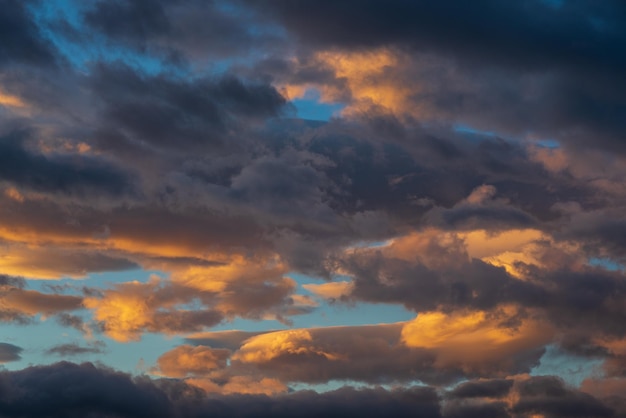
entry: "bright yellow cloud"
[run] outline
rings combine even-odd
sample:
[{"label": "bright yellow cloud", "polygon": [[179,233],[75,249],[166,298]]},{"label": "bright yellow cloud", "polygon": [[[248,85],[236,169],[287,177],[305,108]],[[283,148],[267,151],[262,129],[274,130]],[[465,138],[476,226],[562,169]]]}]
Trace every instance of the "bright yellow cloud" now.
[{"label": "bright yellow cloud", "polygon": [[321,102],[329,103],[345,101],[348,95],[351,99],[349,105],[341,112],[346,116],[366,111],[372,106],[381,107],[389,111],[400,114],[411,111],[415,112],[420,111],[420,106],[409,98],[421,90],[419,83],[407,86],[406,82],[397,78],[398,69],[409,65],[406,57],[400,52],[382,48],[377,50],[354,52],[321,51],[315,54],[311,60],[304,63],[296,61],[296,65],[312,65],[319,68],[328,68],[332,70],[341,87],[335,84],[317,84],[313,83],[299,84],[291,84],[287,83],[279,86],[289,99],[302,98],[310,88],[316,88],[320,93]]},{"label": "bright yellow cloud", "polygon": [[458,234],[464,240],[469,256],[475,258],[493,257],[506,252],[519,252],[527,245],[535,241],[542,239],[543,235],[541,231],[534,229],[516,229],[495,233],[490,233],[484,230],[479,230]]},{"label": "bright yellow cloud", "polygon": [[[152,313],[146,302],[149,295],[149,291],[140,291],[135,292],[125,291],[109,291],[105,298],[97,298],[91,297],[85,299],[84,304],[87,308],[94,310],[94,319],[105,324],[105,331],[108,336],[117,341],[123,342],[136,341],[140,339],[142,329],[146,327],[150,322]],[[125,284],[126,288],[134,287],[139,290],[139,282]]]},{"label": "bright yellow cloud", "polygon": [[348,281],[339,281],[337,282],[331,282],[319,284],[306,284],[302,285],[303,288],[315,294],[316,295],[326,299],[336,299],[349,295],[353,291],[354,287],[354,282]]},{"label": "bright yellow cloud", "polygon": [[230,350],[220,349],[215,349],[204,346],[197,346],[183,345],[175,348],[162,355],[158,360],[158,371],[166,376],[179,378],[191,375],[199,376],[207,374],[212,370],[226,367],[227,360],[230,355]]},{"label": "bright yellow cloud", "polygon": [[[463,364],[467,369],[483,363],[493,363],[507,359],[522,351],[540,347],[553,339],[554,332],[550,326],[533,319],[524,319],[514,326],[506,326],[500,323],[503,319],[478,310],[473,312],[456,312],[448,314],[440,312],[430,312],[420,313],[414,320],[407,323],[402,330],[401,339],[407,347],[433,349],[437,354],[437,365],[442,366],[458,364]],[[514,313],[510,308],[507,317]]]},{"label": "bright yellow cloud", "polygon": [[246,363],[262,363],[267,362],[284,355],[303,355],[312,354],[324,357],[329,360],[339,360],[338,356],[316,347],[310,332],[304,329],[272,332],[255,336],[246,341],[241,347],[233,356],[233,360],[237,360]]}]

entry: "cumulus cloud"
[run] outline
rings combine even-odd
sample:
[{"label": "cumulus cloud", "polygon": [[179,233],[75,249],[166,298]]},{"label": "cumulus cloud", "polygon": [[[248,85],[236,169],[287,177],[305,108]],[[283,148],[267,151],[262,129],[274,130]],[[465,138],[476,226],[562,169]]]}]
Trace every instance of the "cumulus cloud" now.
[{"label": "cumulus cloud", "polygon": [[[44,346],[53,355],[106,355],[92,339],[98,332],[129,350],[146,332],[184,339],[148,369],[173,380],[133,379],[119,372],[64,363],[3,374],[1,387],[19,387],[22,394],[1,398],[7,416],[38,416],[57,398],[52,416],[105,415],[154,416],[171,414],[262,415],[374,413],[373,404],[385,405],[389,413],[435,416],[612,416],[626,410],[619,395],[625,371],[626,217],[625,109],[624,6],[619,0],[498,2],[370,0],[184,1],[143,0],[22,2],[0,1],[0,271],[0,321],[21,325],[50,317],[88,341]],[[323,314],[330,304],[365,307],[367,303],[403,306],[417,316],[408,322],[362,326],[289,328],[297,315]],[[554,377],[528,377],[549,344],[570,355],[599,362],[599,373],[577,389]],[[405,385],[406,390],[341,390],[327,394],[289,393],[290,386],[346,382]],[[116,279],[104,285],[91,274],[140,269],[159,272],[150,280]],[[88,406],[63,392],[63,375],[72,376],[93,394]],[[243,319],[255,321],[259,331],[209,331],[214,326]],[[323,121],[300,120],[310,103],[314,113],[333,107],[335,116]],[[88,279],[83,285],[44,285],[31,279]],[[448,386],[465,379],[469,381],[450,389],[408,388],[413,382]],[[3,358],[19,360],[20,348],[4,344]],[[221,401],[200,399],[207,392]]]},{"label": "cumulus cloud", "polygon": [[438,313],[422,313],[414,320],[402,323],[362,326],[317,328],[271,331],[257,334],[231,331],[200,334],[187,340],[191,345],[180,346],[160,356],[157,369],[161,374],[177,377],[203,377],[214,384],[227,376],[242,376],[250,378],[270,377],[284,383],[320,383],[337,380],[361,381],[367,383],[407,382],[418,381],[440,384],[455,382],[464,377],[477,377],[504,376],[527,372],[537,364],[544,351],[543,347],[552,340],[553,335],[550,329],[530,319],[514,326],[503,323],[508,317],[488,317],[483,311],[464,315],[445,315]]}]

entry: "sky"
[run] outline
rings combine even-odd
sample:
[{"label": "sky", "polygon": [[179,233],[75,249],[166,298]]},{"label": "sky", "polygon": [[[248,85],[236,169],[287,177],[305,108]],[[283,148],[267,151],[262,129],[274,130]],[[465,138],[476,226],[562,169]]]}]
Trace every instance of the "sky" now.
[{"label": "sky", "polygon": [[626,417],[626,3],[622,0],[436,0],[0,0],[0,417],[367,417],[480,418]]}]

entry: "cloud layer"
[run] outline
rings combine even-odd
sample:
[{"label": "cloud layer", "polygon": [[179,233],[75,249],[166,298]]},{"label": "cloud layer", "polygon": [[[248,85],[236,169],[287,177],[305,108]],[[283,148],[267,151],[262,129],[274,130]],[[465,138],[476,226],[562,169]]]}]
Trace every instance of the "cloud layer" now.
[{"label": "cloud layer", "polygon": [[[0,251],[0,321],[12,338],[1,344],[0,414],[16,416],[131,416],[260,416],[375,415],[467,417],[478,416],[619,416],[624,413],[626,256],[626,81],[626,10],[622,1],[454,1],[354,0],[76,1],[0,1]],[[27,364],[50,363],[42,357],[119,359],[122,352],[138,352],[145,340],[158,341],[138,367],[156,380],[85,364],[61,363],[24,368]],[[378,307],[401,309],[408,315],[400,323],[359,314]],[[38,326],[56,339],[37,345],[24,336]]]}]

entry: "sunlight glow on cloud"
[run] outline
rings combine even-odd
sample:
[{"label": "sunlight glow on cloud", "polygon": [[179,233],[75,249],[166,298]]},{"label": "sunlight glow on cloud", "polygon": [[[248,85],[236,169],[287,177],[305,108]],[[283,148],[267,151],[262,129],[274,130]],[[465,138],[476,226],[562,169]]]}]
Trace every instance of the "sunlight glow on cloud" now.
[{"label": "sunlight glow on cloud", "polygon": [[420,418],[624,416],[626,361],[626,158],[625,7],[622,0],[497,2],[370,0],[230,0],[169,2],[162,0],[26,1],[2,0],[0,11],[0,340],[0,412],[15,416],[218,416],[408,416]]}]

